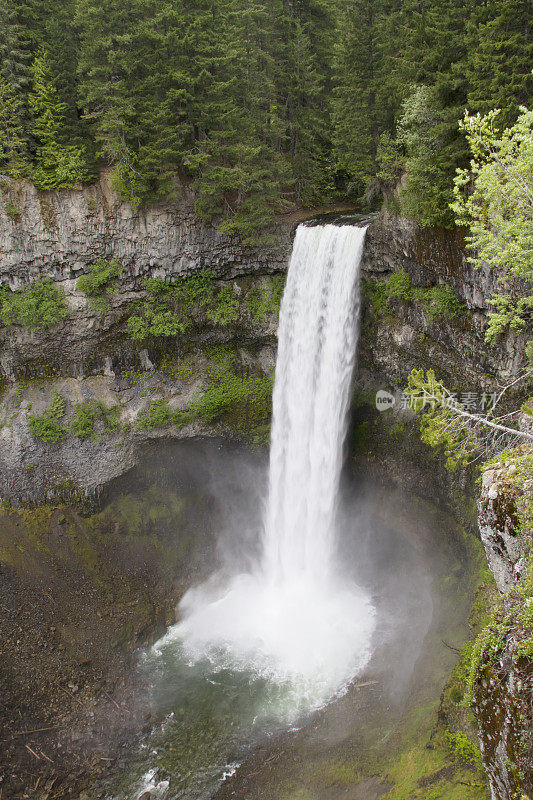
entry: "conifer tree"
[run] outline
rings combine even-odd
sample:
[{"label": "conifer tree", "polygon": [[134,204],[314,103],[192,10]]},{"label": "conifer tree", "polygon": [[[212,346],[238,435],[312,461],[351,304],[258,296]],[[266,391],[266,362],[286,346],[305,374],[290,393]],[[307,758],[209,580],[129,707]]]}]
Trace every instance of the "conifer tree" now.
[{"label": "conifer tree", "polygon": [[33,131],[37,144],[33,177],[36,187],[42,190],[61,188],[72,188],[79,182],[87,180],[91,177],[84,148],[68,142],[68,125],[66,119],[67,106],[59,99],[57,90],[54,84],[46,51],[42,49],[36,57],[32,66],[33,78],[33,89],[28,98],[34,121]]},{"label": "conifer tree", "polygon": [[360,197],[369,188],[377,171],[376,157],[381,132],[386,129],[391,110],[388,102],[381,92],[382,61],[381,56],[381,30],[383,23],[383,4],[374,0],[349,0],[345,5],[339,21],[335,56],[336,76],[336,86],[334,92],[334,144],[336,165],[348,178],[348,192]]},{"label": "conifer tree", "polygon": [[491,0],[487,3],[480,5],[472,15],[465,35],[468,45],[468,56],[465,67],[465,74],[468,81],[468,92],[467,99],[469,109],[486,113],[493,108],[502,109],[497,122],[502,128],[515,122],[521,105],[531,105],[533,98],[533,32],[532,28],[533,4],[531,0]]}]

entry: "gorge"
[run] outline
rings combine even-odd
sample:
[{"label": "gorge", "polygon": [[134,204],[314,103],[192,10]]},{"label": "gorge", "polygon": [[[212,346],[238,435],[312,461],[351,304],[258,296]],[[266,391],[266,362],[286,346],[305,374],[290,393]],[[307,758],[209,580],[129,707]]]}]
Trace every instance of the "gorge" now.
[{"label": "gorge", "polygon": [[[48,194],[44,203],[29,186],[20,186],[20,219],[14,221],[4,214],[0,234],[4,274],[13,290],[33,276],[49,277],[66,290],[69,314],[50,329],[30,332],[16,325],[2,328],[2,370],[5,377],[5,390],[2,398],[3,429],[0,443],[2,497],[11,507],[4,509],[5,533],[1,540],[2,570],[13,585],[26,573],[48,593],[54,569],[68,569],[54,551],[54,542],[68,541],[83,574],[88,571],[92,581],[99,570],[110,542],[116,555],[120,548],[133,548],[112,565],[117,572],[129,575],[129,564],[148,563],[151,574],[135,573],[134,582],[142,574],[145,585],[158,584],[161,592],[156,603],[150,590],[142,589],[150,611],[141,623],[130,616],[139,612],[128,611],[124,601],[121,623],[134,624],[125,649],[145,645],[162,633],[163,623],[174,623],[172,606],[192,584],[202,583],[220,565],[212,542],[205,547],[212,555],[206,558],[204,553],[192,575],[177,579],[163,572],[167,552],[151,551],[152,542],[127,532],[132,521],[98,505],[87,510],[90,527],[69,508],[71,503],[93,498],[95,489],[102,492],[100,503],[106,508],[117,492],[119,498],[128,496],[129,489],[115,489],[111,481],[131,481],[136,469],[148,475],[159,474],[161,463],[204,458],[184,449],[165,456],[165,446],[194,447],[203,437],[247,438],[264,447],[264,428],[268,430],[269,409],[261,406],[272,385],[270,371],[275,363],[281,375],[292,366],[298,370],[284,381],[275,384],[270,497],[279,499],[270,507],[271,514],[282,505],[279,495],[285,485],[287,471],[293,470],[292,484],[294,491],[301,490],[314,477],[312,500],[318,504],[310,513],[310,526],[318,525],[322,514],[321,529],[331,523],[332,503],[339,480],[344,408],[349,404],[348,392],[351,364],[355,353],[355,324],[337,334],[347,347],[347,362],[338,361],[345,391],[327,395],[337,384],[326,369],[320,382],[312,360],[289,358],[285,364],[282,347],[276,361],[277,302],[280,293],[271,273],[283,273],[291,247],[296,219],[279,220],[271,245],[244,249],[235,238],[218,236],[207,226],[195,220],[186,203],[178,206],[155,206],[150,212],[134,212],[114,196],[104,176],[98,185],[83,191]],[[444,376],[453,376],[461,387],[492,392],[500,383],[513,377],[521,363],[521,334],[512,332],[494,349],[483,342],[484,302],[492,287],[490,273],[475,273],[463,257],[460,238],[440,231],[418,230],[413,224],[383,214],[359,224],[369,225],[361,262],[362,329],[356,392],[347,445],[352,471],[365,470],[381,487],[388,485],[405,496],[397,501],[400,509],[408,497],[436,503],[437,515],[428,524],[433,533],[415,533],[415,522],[403,523],[402,531],[383,535],[393,551],[413,548],[411,571],[399,567],[397,596],[403,598],[395,618],[388,600],[389,619],[416,620],[422,640],[431,629],[429,609],[445,607],[443,597],[424,586],[429,551],[441,524],[448,532],[446,548],[457,549],[456,555],[434,560],[448,567],[432,567],[435,582],[454,576],[469,597],[473,588],[461,574],[456,562],[449,566],[458,555],[471,565],[476,559],[461,540],[465,529],[473,541],[473,517],[467,503],[475,494],[465,474],[450,475],[420,443],[409,456],[401,444],[411,435],[415,422],[398,408],[391,415],[381,415],[371,408],[376,389],[401,390],[412,366],[434,366]],[[144,277],[163,278],[168,282],[203,268],[211,270],[216,296],[228,288],[231,298],[231,312],[221,319],[221,307],[193,310],[186,334],[166,340],[141,342],[127,340],[128,303],[145,302]],[[298,228],[294,255],[308,247],[311,255],[296,263],[286,288],[286,305],[296,314],[298,295],[302,302],[321,275],[316,263],[326,264],[325,247],[334,249],[336,239],[327,239],[330,224]],[[465,309],[458,315],[443,311],[434,316],[430,311],[433,294],[417,301],[390,292],[380,304],[374,287],[385,285],[393,273],[408,274],[411,285],[429,292],[432,287],[447,283]],[[105,293],[108,305],[102,314],[76,287],[77,277],[99,258],[118,260],[123,268],[114,285]],[[260,564],[259,575],[274,572],[281,553],[286,552],[281,561],[294,581],[294,548],[298,541],[291,537],[279,542],[267,538],[262,561],[257,541],[242,546]],[[310,430],[313,419],[318,440],[336,441],[331,451],[322,455],[312,473],[312,463],[286,463],[293,434],[301,441],[303,428]],[[374,799],[391,790],[385,776],[393,777],[394,769],[356,772],[348,784],[355,797]],[[76,436],[71,426],[79,409],[76,404],[101,401],[108,409],[118,406],[118,425],[114,427],[104,417],[95,419],[89,436]],[[47,415],[57,393],[65,400],[56,422],[63,432],[57,441],[47,442],[32,434],[31,417]],[[207,414],[204,405],[196,417],[179,418],[206,393],[216,400],[228,387],[220,375],[231,376],[229,399]],[[2,599],[8,610],[1,624],[5,626],[5,642],[16,628],[25,602],[16,595]],[[170,480],[162,477],[160,494],[140,511],[142,531],[152,517],[152,508],[169,509]],[[345,237],[353,269],[361,242],[359,230],[349,225],[333,226],[331,237]],[[309,579],[316,590],[327,563],[323,549],[310,554]],[[398,624],[396,634],[407,640],[412,652],[410,662],[404,664],[404,677],[408,683],[420,653],[428,652],[407,638],[408,629]],[[88,704],[94,689],[87,674],[81,696],[69,686],[80,686],[69,677],[60,690],[73,706],[72,694]],[[55,612],[62,622],[53,626],[83,626],[84,613],[90,612],[91,601],[83,612],[75,605],[78,622],[69,619],[59,594],[54,599],[62,608]],[[302,421],[292,432],[275,415],[292,402]],[[181,610],[189,608],[189,622],[202,624],[202,613],[211,613],[185,596]],[[517,778],[501,778],[508,755],[489,755],[490,765],[500,784]],[[366,564],[374,570],[372,592],[377,578],[385,578],[376,565],[380,562],[376,543],[369,545]],[[143,791],[164,792],[169,769],[159,766],[160,778],[154,778]],[[8,713],[7,739],[15,749],[8,756],[12,764],[19,744],[12,734],[19,732]],[[241,575],[252,576],[249,563],[235,544],[231,556],[243,568]],[[383,499],[388,495],[382,487],[381,512],[399,520],[403,513]],[[341,535],[341,554],[354,545],[356,532],[353,526]],[[259,753],[266,747],[264,737],[280,734],[279,727],[265,727],[255,743]],[[310,350],[313,342],[313,330],[303,313],[299,319],[300,335],[307,333]],[[80,787],[78,797],[104,796],[109,789]],[[23,509],[19,505],[49,502],[45,515]],[[420,602],[410,606],[412,599],[406,587],[410,580],[420,588]],[[276,531],[301,529],[294,521],[270,523]],[[243,379],[262,389],[260,396],[241,392]],[[97,606],[104,619],[113,605],[103,594]],[[311,406],[306,380],[323,387],[323,395],[318,390]],[[358,668],[354,668],[352,643],[345,641],[351,678]],[[158,726],[171,707],[159,701],[159,712],[153,711]],[[238,595],[238,607],[254,609],[248,594]],[[457,797],[482,797],[484,789],[461,789],[465,793]],[[38,661],[60,657],[62,651],[39,653]],[[164,523],[156,523],[149,536],[160,527],[172,529],[172,512]],[[340,275],[344,289],[356,280],[349,272]],[[212,478],[195,479],[199,496]],[[285,512],[289,518],[299,512],[298,504],[288,503]],[[283,346],[284,325],[289,325],[289,314],[281,317],[280,344]],[[349,709],[355,695],[341,699],[339,709]],[[324,654],[329,658],[333,644],[315,652],[319,661]],[[29,708],[23,730],[32,730],[28,723],[36,714]],[[459,617],[464,624],[468,600],[462,601]],[[207,645],[203,635],[191,640],[194,647]],[[46,717],[35,728],[52,726],[56,720]],[[225,632],[218,618],[209,631]],[[323,620],[325,633],[333,635],[328,617]],[[294,797],[310,797],[295,787],[291,788]],[[4,663],[2,680],[14,677]],[[331,290],[336,286],[331,274],[324,285]],[[341,675],[332,693],[345,682],[347,673]],[[337,301],[350,302],[350,291],[337,298]],[[257,798],[273,788],[256,788]],[[342,615],[334,604],[332,614],[337,621]],[[192,478],[182,478],[180,485],[195,484]],[[332,475],[331,484],[323,485],[324,474]],[[112,693],[113,701],[122,706],[123,698]],[[434,701],[444,685],[443,671]],[[365,727],[365,714],[353,717]],[[253,783],[253,765],[236,782],[250,774]],[[302,629],[300,619],[286,622]],[[76,747],[62,738],[62,748]],[[372,776],[383,775],[384,780],[372,783]],[[314,647],[307,654],[306,663],[315,655]],[[199,526],[211,530],[214,520]],[[42,752],[51,757],[52,751],[42,745]],[[326,359],[329,367],[337,363],[334,358]],[[133,589],[131,597],[139,597],[139,588]],[[74,675],[87,668],[72,667]],[[96,206],[88,202],[89,195],[96,198]],[[462,644],[462,638],[450,642],[452,646]],[[335,430],[327,432],[327,424],[335,424]],[[364,616],[366,604],[358,598]],[[157,681],[152,674],[151,681],[159,692]],[[505,792],[493,796],[507,800]],[[14,521],[22,527],[15,534]],[[383,714],[390,699],[383,700]],[[32,738],[26,743],[36,751]],[[463,519],[458,527],[451,519]],[[397,690],[398,698],[409,690]],[[308,276],[303,267],[314,268]],[[335,727],[326,713],[327,725]],[[361,580],[357,570],[351,578]],[[107,714],[114,705],[107,701]],[[305,551],[305,536],[299,543]],[[321,616],[313,614],[318,625]],[[335,313],[334,322],[343,318]]]}]

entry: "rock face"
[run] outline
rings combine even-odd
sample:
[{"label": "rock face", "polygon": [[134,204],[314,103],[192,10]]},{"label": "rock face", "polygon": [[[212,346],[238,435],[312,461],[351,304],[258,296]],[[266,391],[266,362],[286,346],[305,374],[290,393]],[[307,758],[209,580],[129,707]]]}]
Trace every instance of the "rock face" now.
[{"label": "rock face", "polygon": [[[269,274],[286,270],[297,218],[280,218],[268,233],[268,243],[246,248],[234,237],[221,235],[194,214],[194,197],[185,187],[178,201],[135,211],[112,191],[106,174],[96,184],[82,190],[39,194],[30,184],[12,185],[8,197],[20,214],[7,215],[5,202],[0,201],[0,282],[13,290],[38,277],[48,277],[61,284],[69,310],[68,317],[45,331],[31,331],[16,325],[0,328],[0,370],[6,389],[0,411],[4,422],[0,435],[0,495],[30,502],[57,485],[92,490],[133,465],[142,442],[153,436],[190,436],[221,431],[218,425],[160,426],[147,432],[134,428],[137,416],[145,412],[152,398],[168,400],[172,409],[181,410],[201,384],[199,378],[190,385],[161,372],[160,365],[170,358],[201,360],[206,347],[231,346],[241,370],[261,378],[274,365],[277,315],[271,310],[258,322],[245,306],[250,293],[260,291]],[[365,282],[380,281],[399,269],[407,273],[413,286],[426,287],[448,282],[470,311],[456,319],[434,318],[422,305],[395,300],[385,313],[374,310],[365,295],[360,351],[361,379],[367,388],[402,387],[412,367],[433,368],[442,376],[473,390],[488,389],[517,369],[523,359],[520,338],[513,333],[497,348],[487,347],[482,339],[486,324],[484,301],[493,289],[490,274],[475,273],[465,259],[461,238],[446,232],[424,232],[411,223],[381,214],[369,225],[362,268]],[[198,318],[186,336],[135,344],[126,334],[126,322],[132,302],[146,298],[143,281],[148,276],[171,280],[207,268],[216,276],[217,285],[231,287],[240,304],[237,318],[227,325],[217,325]],[[51,445],[35,439],[28,429],[29,416],[45,412],[55,390],[64,394],[70,412],[76,403],[97,401],[119,406],[121,421],[130,427],[92,440],[70,437]],[[116,258],[124,269],[104,314],[97,313],[76,285],[77,278],[98,258]],[[149,383],[132,387],[120,378],[129,369],[149,376]]]},{"label": "rock face", "polygon": [[504,620],[497,645],[497,657],[482,668],[480,676],[474,688],[474,706],[478,724],[483,761],[489,778],[492,800],[512,800],[530,796],[533,789],[533,760],[531,755],[533,747],[533,670],[530,651],[531,628],[525,620],[524,611],[531,602],[530,590],[516,591],[526,574],[527,560],[530,555],[532,532],[524,523],[523,513],[533,502],[533,485],[523,467],[523,459],[527,452],[525,447],[520,447],[484,472],[479,505],[479,526],[489,566],[502,597],[500,619]]},{"label": "rock face", "polygon": [[25,183],[12,185],[9,196],[20,215],[15,217],[5,214],[5,203],[0,216],[0,282],[15,290],[32,278],[47,276],[59,281],[67,281],[78,277],[83,268],[100,258],[117,258],[125,269],[124,288],[131,288],[137,279],[148,274],[172,277],[207,267],[224,279],[254,272],[264,273],[284,269],[291,244],[292,224],[280,225],[270,232],[271,244],[255,248],[243,248],[236,237],[219,235],[212,226],[201,221],[194,213],[194,196],[184,187],[178,200],[172,204],[159,204],[135,211],[111,190],[108,176],[104,173],[95,185],[80,191],[69,191],[38,193],[33,185]]},{"label": "rock face", "polygon": [[[185,187],[178,201],[135,211],[114,194],[105,175],[94,186],[78,191],[39,194],[30,184],[14,184],[0,203],[0,284],[14,290],[39,277],[51,278],[63,287],[70,314],[47,331],[28,331],[17,325],[0,328],[0,375],[4,383],[0,407],[0,495],[3,500],[31,502],[66,491],[91,492],[135,465],[144,442],[154,437],[190,437],[228,432],[222,423],[203,418],[178,425],[166,419],[159,425],[139,427],[138,420],[150,412],[152,401],[163,402],[171,414],[181,413],[202,388],[203,378],[210,368],[206,354],[212,348],[229,347],[239,375],[261,382],[275,364],[277,314],[272,307],[258,321],[251,312],[246,299],[261,289],[270,274],[286,271],[296,218],[281,218],[271,227],[268,243],[246,248],[234,237],[221,235],[194,214],[194,197]],[[472,392],[492,391],[518,373],[524,362],[523,339],[513,331],[496,348],[485,345],[486,301],[495,288],[490,270],[475,272],[466,259],[460,234],[422,230],[411,223],[382,214],[370,223],[362,266],[364,283],[381,282],[398,269],[406,272],[414,288],[450,284],[468,311],[458,316],[433,316],[425,305],[397,297],[382,307],[372,302],[372,293],[364,291],[360,360],[360,387],[401,389],[413,367],[433,368],[439,377]],[[186,336],[137,345],[125,334],[130,302],[145,299],[143,280],[149,276],[172,280],[204,268],[214,273],[218,286],[230,286],[238,300],[238,311],[231,324],[221,325],[197,318]],[[513,660],[513,644],[510,639],[499,663],[477,690],[476,703],[485,765],[490,778],[493,800],[512,800],[519,783],[514,767],[530,704],[530,677],[522,662]],[[517,490],[509,485],[510,464],[503,464],[485,473],[480,504],[480,528],[490,567],[502,592],[510,591],[523,570],[526,541],[517,529]],[[92,437],[65,436],[52,444],[31,436],[29,418],[47,412],[55,392],[60,392],[70,415],[79,403],[90,402],[117,409],[119,428],[107,429],[101,420]],[[77,278],[98,258],[116,258],[124,269],[105,314],[97,313],[76,286]],[[6,213],[7,198],[19,213]],[[190,371],[187,359],[202,369]]]},{"label": "rock face", "polygon": [[509,480],[516,469],[510,461],[504,461],[494,469],[488,469],[483,473],[481,496],[479,504],[479,527],[489,566],[500,592],[508,592],[522,575],[525,567],[525,556],[529,544],[527,534],[521,531],[517,502],[521,495],[521,489]]}]

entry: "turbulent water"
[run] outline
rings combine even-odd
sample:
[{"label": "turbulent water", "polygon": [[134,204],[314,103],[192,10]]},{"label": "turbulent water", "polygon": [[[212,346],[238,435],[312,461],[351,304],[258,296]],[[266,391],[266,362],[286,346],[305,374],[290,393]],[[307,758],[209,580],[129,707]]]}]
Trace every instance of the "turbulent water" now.
[{"label": "turbulent water", "polygon": [[275,379],[268,498],[264,515],[261,554],[252,570],[228,580],[215,576],[206,584],[188,591],[180,606],[181,619],[155,647],[159,655],[178,645],[189,663],[208,664],[213,671],[237,670],[288,688],[278,710],[271,708],[264,713],[292,718],[322,704],[344,688],[369,660],[375,612],[369,598],[359,587],[342,579],[335,557],[335,523],[347,410],[358,335],[359,297],[359,269],[365,233],[365,228],[330,225],[298,228],[280,314],[279,347]]}]

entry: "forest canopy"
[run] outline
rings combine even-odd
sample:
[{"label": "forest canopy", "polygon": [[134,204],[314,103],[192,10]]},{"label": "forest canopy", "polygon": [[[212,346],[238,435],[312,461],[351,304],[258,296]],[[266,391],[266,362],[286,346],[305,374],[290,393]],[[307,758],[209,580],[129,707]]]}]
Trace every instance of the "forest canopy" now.
[{"label": "forest canopy", "polygon": [[533,53],[531,0],[438,0],[427,2],[399,0],[0,0],[0,173],[15,178],[29,178],[42,190],[73,186],[93,179],[102,167],[110,168],[115,189],[134,205],[176,195],[185,181],[196,191],[198,214],[216,221],[219,229],[250,238],[275,214],[297,204],[309,206],[347,199],[365,208],[387,202],[423,224],[452,225],[453,179],[456,169],[468,166],[468,145],[459,123],[467,109],[474,114],[498,107],[501,130],[517,121],[520,106],[531,103]]}]

